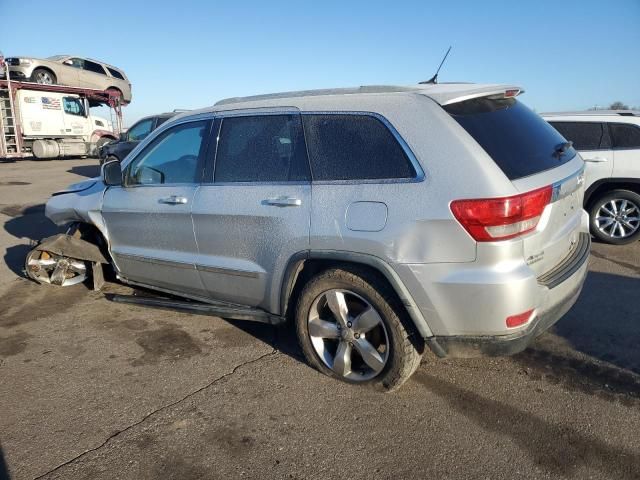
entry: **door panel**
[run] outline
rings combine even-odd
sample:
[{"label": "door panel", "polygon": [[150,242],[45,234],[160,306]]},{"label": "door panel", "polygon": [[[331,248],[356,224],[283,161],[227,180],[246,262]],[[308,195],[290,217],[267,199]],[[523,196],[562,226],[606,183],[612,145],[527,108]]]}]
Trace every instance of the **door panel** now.
[{"label": "door panel", "polygon": [[612,150],[581,150],[579,152],[585,162],[585,186],[587,189],[596,181],[605,178],[609,178],[612,174],[614,163],[614,156]]},{"label": "door panel", "polygon": [[279,308],[280,286],[288,260],[295,254],[308,249],[311,190],[310,185],[243,185],[204,185],[197,191],[192,212],[195,232],[199,251],[196,262],[205,288],[214,299],[260,307],[273,313]]},{"label": "door panel", "polygon": [[197,252],[191,217],[191,209],[197,186],[145,186],[128,188],[123,187],[109,188],[105,194],[103,208],[103,217],[108,229],[113,259],[121,274],[129,280],[202,297],[205,293],[193,260]]},{"label": "door panel", "polygon": [[[212,298],[262,308],[272,313],[280,313],[280,289],[285,269],[290,257],[309,248],[311,193],[309,166],[299,113],[280,113],[271,115],[238,115],[220,120],[216,123],[215,182],[202,185],[196,194],[192,214],[199,254],[196,263],[203,283]],[[208,174],[210,183],[213,175],[211,167]]]},{"label": "door panel", "polygon": [[212,122],[205,120],[182,122],[154,137],[124,168],[124,182],[122,187],[109,188],[105,194],[102,211],[109,235],[111,252],[120,274],[130,280],[194,296],[206,296],[193,259],[198,253],[191,217],[191,211],[195,195],[202,177],[203,154]]},{"label": "door panel", "polygon": [[614,176],[620,178],[638,178],[640,170],[640,126],[635,124],[611,123],[610,127],[614,148],[615,146],[614,159]]}]

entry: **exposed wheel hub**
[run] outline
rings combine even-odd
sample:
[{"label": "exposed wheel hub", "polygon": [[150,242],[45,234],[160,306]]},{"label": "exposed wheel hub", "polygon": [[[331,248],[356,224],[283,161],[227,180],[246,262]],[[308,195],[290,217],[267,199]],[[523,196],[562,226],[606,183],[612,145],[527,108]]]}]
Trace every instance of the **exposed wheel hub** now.
[{"label": "exposed wheel hub", "polygon": [[32,250],[27,256],[25,269],[28,276],[39,283],[46,284],[51,284],[59,286],[71,286],[83,282],[87,277],[87,267],[84,261],[54,254],[50,252],[37,250]]}]

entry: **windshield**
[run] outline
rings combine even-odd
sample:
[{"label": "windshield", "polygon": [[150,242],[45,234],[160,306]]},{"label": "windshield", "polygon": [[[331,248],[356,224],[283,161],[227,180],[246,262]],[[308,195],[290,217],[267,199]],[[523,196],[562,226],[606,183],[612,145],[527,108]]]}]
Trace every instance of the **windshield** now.
[{"label": "windshield", "polygon": [[514,98],[504,98],[503,95],[477,98],[444,106],[444,108],[476,141],[492,158],[510,180],[514,180],[557,167],[569,161],[575,156],[576,152],[561,134],[539,116]]},{"label": "windshield", "polygon": [[62,60],[68,57],[68,55],[56,55],[54,56],[46,57],[47,60],[57,61]]}]

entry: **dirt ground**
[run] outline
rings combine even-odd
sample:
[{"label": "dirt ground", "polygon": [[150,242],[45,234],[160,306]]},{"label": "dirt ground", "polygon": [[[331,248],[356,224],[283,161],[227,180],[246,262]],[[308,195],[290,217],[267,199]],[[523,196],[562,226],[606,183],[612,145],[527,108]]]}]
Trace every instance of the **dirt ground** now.
[{"label": "dirt ground", "polygon": [[588,280],[578,303],[569,314],[525,352],[509,358],[440,360],[428,355],[415,376],[398,393],[385,395],[325,378],[305,364],[290,329],[113,303],[82,285],[63,289],[35,285],[23,278],[22,263],[32,243],[56,230],[43,214],[45,201],[53,191],[98,172],[96,160],[0,163],[0,340],[0,474],[15,479],[72,479],[363,478],[511,479],[515,478],[640,479],[640,242],[623,248],[594,244]]}]

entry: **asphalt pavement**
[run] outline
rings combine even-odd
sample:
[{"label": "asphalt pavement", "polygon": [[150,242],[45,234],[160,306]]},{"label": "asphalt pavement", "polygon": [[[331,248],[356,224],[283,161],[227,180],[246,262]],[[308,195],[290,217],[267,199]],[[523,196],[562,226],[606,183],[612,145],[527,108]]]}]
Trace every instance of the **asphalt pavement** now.
[{"label": "asphalt pavement", "polygon": [[[305,364],[291,329],[115,303],[82,285],[66,288],[42,287],[24,279],[22,268],[25,254],[37,240],[57,230],[43,215],[45,201],[54,190],[98,173],[97,160],[84,160],[0,162],[0,343],[0,474],[15,479],[213,479],[244,478],[331,479],[345,478],[532,479],[549,478],[640,479],[640,242],[620,248],[594,243],[587,283],[576,306],[549,332],[540,337],[532,347],[515,357],[451,360],[439,360],[429,353],[413,378],[395,394],[385,394],[331,380]],[[110,283],[106,290],[128,292],[128,287]]]}]

